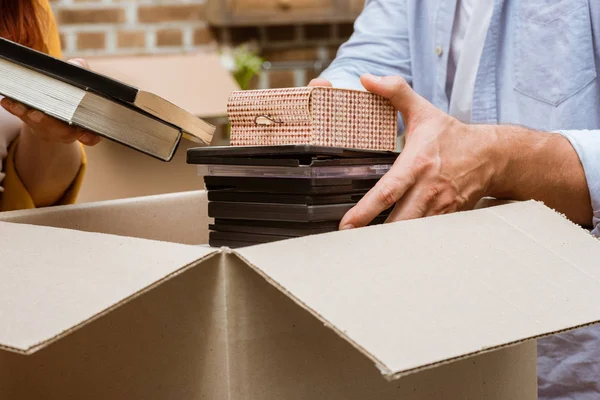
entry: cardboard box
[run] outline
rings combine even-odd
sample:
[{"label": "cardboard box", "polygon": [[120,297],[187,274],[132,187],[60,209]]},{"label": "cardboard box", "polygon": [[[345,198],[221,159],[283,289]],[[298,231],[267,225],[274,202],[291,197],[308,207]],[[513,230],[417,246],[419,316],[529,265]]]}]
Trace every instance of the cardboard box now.
[{"label": "cardboard box", "polygon": [[[88,61],[92,69],[103,74],[155,93],[191,113],[218,126],[213,144],[222,144],[225,124],[227,120],[227,101],[231,92],[239,89],[232,75],[221,66],[219,56],[215,50],[201,53],[135,56],[92,57]],[[164,163],[107,140],[92,148],[86,148],[88,166],[85,179],[77,201],[81,203],[186,191],[191,191],[203,189],[202,181],[198,179],[195,169],[186,164],[186,154],[188,149],[199,145],[183,139],[171,163]]]},{"label": "cardboard box", "polygon": [[234,251],[197,246],[207,241],[206,193],[204,191],[0,214],[0,241],[0,398],[18,399],[276,399],[531,400],[536,398],[536,338],[600,320],[599,272],[600,241],[537,202],[516,203],[468,212],[291,240]]}]

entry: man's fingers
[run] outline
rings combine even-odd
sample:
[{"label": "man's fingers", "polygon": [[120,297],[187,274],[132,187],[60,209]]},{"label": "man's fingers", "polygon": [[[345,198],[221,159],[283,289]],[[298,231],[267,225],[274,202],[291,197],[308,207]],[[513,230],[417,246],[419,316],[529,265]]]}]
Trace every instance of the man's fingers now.
[{"label": "man's fingers", "polygon": [[414,219],[443,214],[456,211],[456,204],[454,194],[448,190],[444,190],[442,186],[434,183],[428,184],[418,184],[412,187],[410,191],[402,198],[385,222],[394,222]]},{"label": "man's fingers", "polygon": [[422,201],[421,196],[422,198],[421,189],[417,186],[413,186],[400,200],[396,205],[386,220],[385,223],[395,222],[419,218],[424,216],[426,212],[427,204]]},{"label": "man's fingers", "polygon": [[404,78],[398,76],[382,77],[377,77],[370,74],[361,75],[361,83],[368,91],[382,96],[390,100],[396,109],[402,113],[404,118],[408,119],[413,111],[419,111],[431,107],[431,104],[413,90]]},{"label": "man's fingers", "polygon": [[346,213],[340,224],[340,229],[352,229],[366,226],[374,219],[384,211],[392,207],[410,188],[414,184],[414,180],[409,176],[405,174],[401,176],[388,175],[394,173],[393,169],[379,181],[353,208]]},{"label": "man's fingers", "polygon": [[332,87],[332,83],[327,80],[322,78],[315,78],[309,82],[308,86],[319,87]]}]

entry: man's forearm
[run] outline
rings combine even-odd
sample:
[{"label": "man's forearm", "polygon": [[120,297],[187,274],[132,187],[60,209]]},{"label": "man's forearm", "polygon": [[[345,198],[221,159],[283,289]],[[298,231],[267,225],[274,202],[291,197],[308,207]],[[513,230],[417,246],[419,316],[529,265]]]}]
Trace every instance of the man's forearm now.
[{"label": "man's forearm", "polygon": [[590,196],[584,170],[578,155],[568,139],[559,134],[540,132],[520,127],[510,126],[479,126],[475,129],[487,130],[495,140],[493,156],[497,171],[487,194],[497,198],[519,200],[535,199],[543,202],[548,206],[564,214],[573,221],[584,226],[591,226],[593,213]]}]

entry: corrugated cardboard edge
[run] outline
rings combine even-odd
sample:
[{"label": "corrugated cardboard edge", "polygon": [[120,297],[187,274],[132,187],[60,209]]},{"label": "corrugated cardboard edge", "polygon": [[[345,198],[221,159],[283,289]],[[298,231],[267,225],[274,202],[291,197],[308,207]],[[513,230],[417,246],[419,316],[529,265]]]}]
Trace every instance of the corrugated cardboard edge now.
[{"label": "corrugated cardboard edge", "polygon": [[[394,372],[388,368],[385,364],[331,323],[324,317],[286,289],[255,265],[233,249],[233,251],[228,251],[235,255],[252,269],[267,282],[323,323],[325,327],[331,329],[341,338],[346,341],[374,363],[387,381],[393,381],[406,376],[426,370],[449,364],[476,356],[506,348],[513,347],[534,340],[599,324],[600,320],[568,328],[555,331],[545,334],[532,336],[501,345],[484,348],[480,350],[447,359],[398,372]],[[504,218],[492,211],[494,207],[500,205],[506,205],[520,203],[518,202],[491,202],[489,207],[484,206],[479,210],[485,210],[492,213],[500,219],[505,220]],[[550,208],[540,201],[530,200],[550,209],[574,226],[589,234],[590,232],[568,219],[565,215]]]},{"label": "corrugated cardboard edge", "polygon": [[247,265],[267,282],[293,301],[303,309],[307,311],[316,318],[323,323],[325,327],[331,329],[339,336],[348,342],[360,352],[374,362],[386,377],[392,373],[389,370],[384,364],[365,349],[347,336],[346,336],[344,332],[333,325],[324,317],[293,294],[243,256],[234,250],[233,254],[238,257],[241,261]]},{"label": "corrugated cardboard edge", "polygon": [[[107,200],[95,202],[35,209],[4,212],[0,213],[0,221],[23,223],[34,225],[76,230],[88,232],[99,232],[113,235],[171,242],[187,245],[195,245],[208,243],[208,231],[204,225],[204,220],[207,226],[212,219],[206,215],[206,191],[187,191],[186,192],[159,194],[141,197],[126,198],[119,200]],[[114,219],[121,215],[126,215],[130,217],[136,214],[140,216],[127,224],[106,224],[104,216]],[[190,218],[198,220],[198,224],[186,224]],[[141,231],[148,228],[151,231]]]},{"label": "corrugated cardboard edge", "polygon": [[587,229],[586,229],[570,220],[565,214],[551,208],[541,201],[535,201],[537,202],[552,210],[553,211],[564,218],[567,222],[576,227],[580,229],[581,229],[587,233],[592,237],[600,241],[600,237],[598,237],[591,235],[591,231]]},{"label": "corrugated cardboard edge", "polygon": [[[24,223],[19,221],[24,219],[22,218],[41,217],[54,214],[58,211],[73,209],[75,206],[79,210],[85,211],[90,210],[102,209],[108,205],[111,205],[118,201],[120,206],[125,205],[132,205],[137,203],[141,200],[170,198],[183,195],[194,195],[194,192],[184,192],[180,193],[174,193],[158,194],[140,197],[134,197],[112,200],[105,200],[94,202],[77,204],[75,205],[71,204],[54,206],[50,207],[30,209],[21,209],[12,211],[8,211],[0,213],[0,221],[7,222]],[[49,226],[54,227],[53,225],[40,225],[43,226]],[[68,228],[59,228],[60,229],[70,229]]]},{"label": "corrugated cardboard edge", "polygon": [[[156,287],[185,272],[192,268],[199,266],[205,261],[216,256],[230,257],[235,256],[270,284],[320,321],[328,328],[333,330],[340,338],[348,342],[362,354],[372,361],[381,372],[386,380],[392,381],[405,376],[483,354],[518,345],[533,340],[593,325],[600,323],[600,320],[565,329],[554,331],[546,334],[529,337],[501,345],[487,348],[455,357],[395,373],[388,368],[385,364],[371,354],[359,344],[347,336],[344,332],[333,325],[325,318],[265,273],[239,253],[226,247],[222,247],[213,251],[173,272],[91,317],[45,341],[41,342],[25,351],[7,346],[0,345],[0,349],[24,355],[30,355],[109,313],[117,308],[150,291]],[[493,210],[494,206],[518,202],[491,202],[492,207],[482,206],[502,219]],[[589,234],[589,231],[572,222],[564,214],[554,211],[571,224]],[[543,202],[536,202],[548,208]]]},{"label": "corrugated cardboard edge", "polygon": [[87,319],[82,321],[74,326],[65,330],[54,336],[48,339],[30,347],[26,351],[0,344],[0,350],[4,350],[24,355],[30,355],[67,336],[75,331],[104,316],[118,308],[141,296],[157,287],[181,274],[186,272],[192,268],[200,266],[205,261],[213,257],[221,254],[221,251],[213,251],[189,264],[183,266],[171,273],[140,290]]}]

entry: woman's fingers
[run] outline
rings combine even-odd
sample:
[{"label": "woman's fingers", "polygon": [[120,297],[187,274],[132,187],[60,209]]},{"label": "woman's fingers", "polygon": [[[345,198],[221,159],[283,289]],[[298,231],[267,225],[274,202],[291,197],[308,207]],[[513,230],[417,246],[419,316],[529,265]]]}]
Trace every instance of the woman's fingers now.
[{"label": "woman's fingers", "polygon": [[98,135],[94,134],[90,132],[84,131],[85,133],[78,139],[80,143],[81,143],[87,146],[94,146],[98,144],[101,140],[102,138]]},{"label": "woman's fingers", "polygon": [[5,110],[15,116],[19,118],[20,118],[25,115],[25,114],[28,110],[28,108],[21,104],[12,100],[7,98],[3,98],[0,102],[0,103]]},{"label": "woman's fingers", "polygon": [[90,69],[89,66],[89,65],[85,59],[79,58],[68,59],[67,62],[83,67],[81,68]]},{"label": "woman's fingers", "polygon": [[78,140],[84,135],[85,131],[79,128],[71,126],[47,115],[37,110],[29,110],[22,119],[38,137],[44,140],[63,143],[71,143]]},{"label": "woman's fingers", "polygon": [[71,143],[79,140],[83,144],[89,146],[93,146],[100,142],[101,138],[97,135],[82,128],[70,125],[47,115],[40,111],[28,107],[11,99],[3,98],[0,104],[9,112],[22,120],[31,130],[40,139],[52,142],[63,143]]}]

